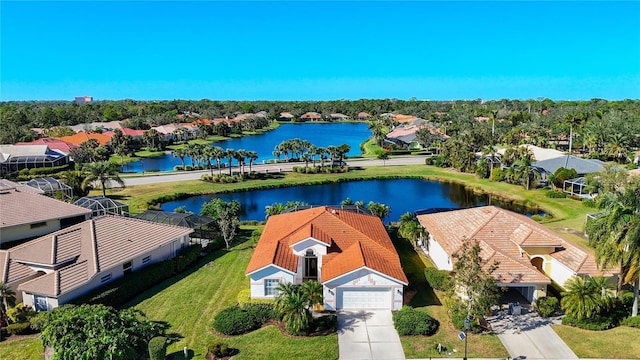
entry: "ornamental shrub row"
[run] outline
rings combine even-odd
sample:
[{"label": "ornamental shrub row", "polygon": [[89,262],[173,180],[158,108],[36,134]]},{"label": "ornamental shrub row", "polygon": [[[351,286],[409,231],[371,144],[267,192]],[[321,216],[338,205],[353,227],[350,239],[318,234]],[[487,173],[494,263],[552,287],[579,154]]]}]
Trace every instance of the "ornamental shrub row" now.
[{"label": "ornamental shrub row", "polygon": [[15,323],[9,324],[6,328],[7,332],[11,335],[25,335],[34,333],[35,331],[31,329],[30,324],[31,326],[30,322],[21,322],[19,323]]},{"label": "ornamental shrub row", "polygon": [[598,315],[594,316],[588,318],[578,319],[571,315],[567,314],[562,318],[562,324],[576,327],[581,328],[587,330],[600,331],[610,329],[615,327],[616,325],[613,320],[609,317],[602,316]]},{"label": "ornamental shrub row", "polygon": [[424,311],[420,311],[408,306],[404,306],[402,309],[393,314],[394,325],[400,336],[401,335],[425,335],[429,336],[435,334],[439,327],[439,322]]},{"label": "ornamental shrub row", "polygon": [[228,335],[240,335],[257,329],[267,322],[273,319],[279,319],[280,315],[275,309],[274,304],[259,304],[246,303],[242,307],[238,306],[229,307],[218,313],[214,319],[213,325],[214,329],[223,334]]}]

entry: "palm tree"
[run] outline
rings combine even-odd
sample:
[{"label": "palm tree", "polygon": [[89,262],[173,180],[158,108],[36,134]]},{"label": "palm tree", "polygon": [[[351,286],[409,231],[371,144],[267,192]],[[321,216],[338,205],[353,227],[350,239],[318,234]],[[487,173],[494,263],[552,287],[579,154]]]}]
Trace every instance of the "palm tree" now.
[{"label": "palm tree", "polygon": [[307,304],[309,307],[313,307],[319,304],[322,304],[323,300],[323,285],[317,281],[313,280],[308,280],[310,281],[305,281],[302,285],[302,291],[303,295],[307,298]]},{"label": "palm tree", "polygon": [[596,250],[596,260],[601,267],[620,266],[620,273],[617,288],[618,293],[625,283],[634,283],[634,301],[632,309],[632,316],[637,316],[638,308],[640,281],[640,181],[628,181],[615,192],[610,192],[599,195],[598,207],[605,211],[594,219],[589,220],[586,227],[586,232],[589,238],[589,242]]},{"label": "palm tree", "polygon": [[212,154],[216,161],[219,174],[221,174],[221,159],[225,157],[225,153],[223,149],[220,147],[216,147],[218,146],[214,147],[213,148]]},{"label": "palm tree", "polygon": [[327,149],[323,147],[317,147],[316,150],[316,154],[319,155],[321,163],[321,168],[324,167],[324,160],[326,159]]},{"label": "palm tree", "polygon": [[176,150],[172,151],[172,154],[174,158],[176,157],[180,158],[180,159],[182,163],[182,169],[184,170],[186,169],[185,162],[185,158],[188,154],[186,150],[183,148],[177,148]]},{"label": "palm tree", "polygon": [[235,150],[230,148],[227,148],[224,153],[227,160],[228,160],[229,172],[230,177],[232,174],[232,168],[231,170],[232,164],[232,160],[235,158],[236,154]]},{"label": "palm tree", "polygon": [[0,306],[0,329],[4,325],[6,325],[6,313],[9,308],[15,305],[15,301],[16,299],[14,291],[10,289],[8,285],[4,281],[0,281],[0,297],[1,301]]},{"label": "palm tree", "polygon": [[573,136],[573,131],[574,125],[580,125],[588,119],[588,114],[583,112],[578,113],[568,113],[564,115],[563,119],[570,125],[569,144],[569,154],[573,153],[572,152]]},{"label": "palm tree", "polygon": [[207,162],[207,165],[210,171],[210,174],[213,178],[213,171],[212,162],[216,157],[215,151],[214,147],[210,146],[206,146],[202,151],[202,155],[203,159]]},{"label": "palm tree", "polygon": [[252,171],[252,167],[253,163],[257,160],[259,156],[258,156],[257,152],[253,151],[248,151],[247,154],[248,159],[249,157],[250,174]]},{"label": "palm tree", "polygon": [[613,298],[606,289],[606,278],[587,278],[579,276],[575,276],[565,283],[566,291],[562,293],[561,308],[568,314],[579,320],[601,314],[605,311],[610,309],[613,304]]},{"label": "palm tree", "polygon": [[87,186],[95,181],[99,181],[102,186],[103,197],[106,197],[106,184],[111,181],[118,183],[121,187],[125,187],[124,181],[120,178],[117,164],[106,161],[101,162],[97,162],[85,164],[82,168],[87,172],[87,176],[83,182],[83,186]]},{"label": "palm tree", "polygon": [[482,148],[482,155],[484,156],[489,155],[491,160],[489,167],[490,167],[489,178],[492,179],[492,175],[495,164],[496,155],[497,153],[497,148],[492,145],[488,145]]},{"label": "palm tree", "polygon": [[244,174],[244,170],[245,160],[247,156],[247,152],[243,149],[239,149],[239,150],[235,152],[235,154],[234,158],[237,160],[238,164],[241,174]]},{"label": "palm tree", "polygon": [[280,283],[277,289],[279,293],[276,299],[276,309],[283,314],[283,321],[288,332],[292,335],[303,335],[307,334],[311,326],[312,318],[311,312],[307,308],[309,301],[303,292],[300,285],[296,285],[289,283]]}]

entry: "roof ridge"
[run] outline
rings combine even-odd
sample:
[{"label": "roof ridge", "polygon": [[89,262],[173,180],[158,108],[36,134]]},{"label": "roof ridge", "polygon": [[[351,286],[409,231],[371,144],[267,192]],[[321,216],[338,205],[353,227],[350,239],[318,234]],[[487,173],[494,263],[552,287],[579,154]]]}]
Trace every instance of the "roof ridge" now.
[{"label": "roof ridge", "polygon": [[[373,239],[368,235],[353,226],[348,222],[338,217],[337,212],[335,213],[331,212],[330,214],[339,219],[341,222],[365,237],[365,238],[373,240],[372,241],[372,243],[374,243],[380,248],[393,255],[392,251]],[[357,213],[353,212],[348,212],[351,214],[355,216],[360,216],[373,217],[378,218],[377,216],[373,215]],[[360,243],[360,241],[356,239],[356,242]],[[325,208],[327,209],[330,207],[326,206]],[[395,252],[395,248],[394,246],[394,250]],[[344,210],[347,211],[349,210]]]},{"label": "roof ridge", "polygon": [[2,274],[3,274],[3,277],[0,281],[4,282],[6,284],[8,277],[9,268],[10,256],[10,252],[7,250],[1,250],[6,254],[5,256],[5,260],[4,264],[0,264],[1,265],[4,267]]},{"label": "roof ridge", "polygon": [[51,245],[52,243],[51,256],[51,264],[56,264],[57,256],[57,245],[58,239],[56,234],[52,235],[52,240]]},{"label": "roof ridge", "polygon": [[99,258],[97,248],[97,238],[95,226],[94,219],[90,219],[89,221],[90,233],[90,238],[91,250],[93,258],[94,268],[95,273],[99,272],[100,270]]},{"label": "roof ridge", "polygon": [[[475,235],[476,235],[490,222],[500,213],[500,208],[495,207],[490,205],[491,206],[486,206],[497,210],[486,220],[473,232],[469,235],[468,239],[473,239]],[[477,208],[477,209],[481,209],[485,207],[479,207],[481,208]]]},{"label": "roof ridge", "polygon": [[[281,238],[277,240],[279,244],[280,241],[291,237],[292,234],[298,231],[306,226],[316,219],[321,215],[325,213],[322,211],[315,216],[311,218],[307,221],[299,226],[296,227],[291,231],[282,236]],[[311,208],[300,211],[313,210],[319,209],[322,207],[315,207],[317,208]],[[289,214],[291,213],[286,213],[282,214],[277,214],[280,215],[284,215]],[[325,205],[325,209],[327,208]]]}]

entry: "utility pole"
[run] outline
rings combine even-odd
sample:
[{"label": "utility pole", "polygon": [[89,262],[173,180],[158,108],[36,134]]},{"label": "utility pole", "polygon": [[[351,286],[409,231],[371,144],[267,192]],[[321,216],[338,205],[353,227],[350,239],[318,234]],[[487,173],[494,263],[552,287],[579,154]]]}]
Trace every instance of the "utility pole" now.
[{"label": "utility pole", "polygon": [[465,339],[464,337],[465,343],[464,352],[464,356],[463,360],[467,360],[467,335],[468,331],[470,328],[470,321],[467,317],[464,321],[464,329]]}]

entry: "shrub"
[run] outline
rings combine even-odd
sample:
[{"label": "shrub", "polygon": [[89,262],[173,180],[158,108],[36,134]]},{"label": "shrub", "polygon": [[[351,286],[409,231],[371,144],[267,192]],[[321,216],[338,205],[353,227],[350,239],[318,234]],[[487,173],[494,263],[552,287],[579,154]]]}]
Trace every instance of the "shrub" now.
[{"label": "shrub", "polygon": [[424,269],[425,278],[433,289],[444,291],[445,289],[446,281],[449,275],[449,271],[444,270],[440,270],[430,267]]},{"label": "shrub", "polygon": [[331,315],[327,315],[319,317],[314,319],[313,326],[316,329],[313,331],[329,331],[333,332],[337,331],[337,316],[332,314]]},{"label": "shrub", "polygon": [[425,312],[416,310],[405,305],[401,310],[393,314],[394,325],[400,336],[401,335],[432,335],[436,333],[440,323]]},{"label": "shrub", "polygon": [[[451,319],[453,324],[456,329],[460,330],[464,330],[464,321],[467,317],[466,309],[460,306],[455,306],[451,311]],[[482,328],[474,320],[470,324],[469,332],[476,334],[482,332]]]},{"label": "shrub", "polygon": [[591,199],[583,199],[582,201],[582,205],[585,207],[590,208],[594,208],[596,207],[596,203],[595,200]]},{"label": "shrub", "polygon": [[567,196],[567,194],[563,192],[559,191],[549,190],[544,195],[548,198],[566,198]]},{"label": "shrub", "polygon": [[505,180],[505,175],[504,170],[503,170],[499,168],[495,168],[491,174],[491,179],[489,180],[496,182],[501,182]]},{"label": "shrub", "polygon": [[209,360],[209,359],[214,360],[212,359],[220,358],[233,355],[233,350],[229,347],[227,343],[218,342],[208,346],[207,351],[205,358]]},{"label": "shrub", "polygon": [[164,360],[166,355],[167,342],[165,337],[158,336],[151,339],[148,344],[149,356],[150,360]]},{"label": "shrub", "polygon": [[30,322],[22,322],[18,323],[15,323],[11,324],[6,327],[7,332],[11,335],[23,335],[30,334],[34,332],[31,328],[31,326]]},{"label": "shrub", "polygon": [[614,322],[611,318],[603,316],[598,315],[588,318],[578,319],[572,316],[567,314],[562,319],[562,324],[588,330],[600,331],[610,329],[616,326]]},{"label": "shrub", "polygon": [[239,335],[257,329],[261,325],[251,314],[236,306],[232,306],[221,311],[214,319],[213,327],[219,332],[226,335]]},{"label": "shrub", "polygon": [[270,320],[280,318],[275,310],[275,307],[273,303],[245,303],[242,307],[242,309],[252,316],[256,321],[262,325],[266,323]]},{"label": "shrub", "polygon": [[535,305],[537,310],[542,317],[548,317],[552,315],[558,308],[559,301],[556,297],[548,296],[537,299]]},{"label": "shrub", "polygon": [[640,316],[630,316],[628,317],[623,319],[620,324],[623,325],[631,327],[640,328]]}]

